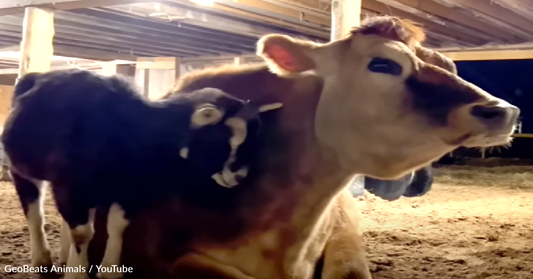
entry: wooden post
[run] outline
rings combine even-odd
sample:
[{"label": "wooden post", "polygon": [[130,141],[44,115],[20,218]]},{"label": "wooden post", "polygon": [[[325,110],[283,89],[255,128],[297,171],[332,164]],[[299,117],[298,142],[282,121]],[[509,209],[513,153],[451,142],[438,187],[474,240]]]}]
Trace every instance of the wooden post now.
[{"label": "wooden post", "polygon": [[45,72],[50,70],[54,53],[53,40],[55,34],[54,21],[54,14],[52,10],[32,7],[25,8],[25,14],[23,24],[23,30],[20,51],[20,57],[18,79],[29,72]]},{"label": "wooden post", "polygon": [[145,96],[152,99],[157,99],[166,93],[174,86],[176,80],[180,75],[180,58],[176,57],[138,57],[136,67],[138,75],[136,78],[138,85],[144,89]]},{"label": "wooden post", "polygon": [[102,71],[101,73],[105,75],[113,75],[117,73],[117,64],[109,62],[107,62],[102,64]]},{"label": "wooden post", "polygon": [[150,69],[142,69],[142,79],[143,97],[144,95],[147,99],[149,97],[150,89]]},{"label": "wooden post", "polygon": [[331,5],[331,16],[332,20],[331,25],[331,36],[330,38],[332,41],[340,39],[349,34],[349,32],[352,27],[356,27],[360,25],[361,5],[361,0],[332,0]]},{"label": "wooden post", "polygon": [[[362,0],[332,0],[331,5],[331,16],[332,20],[331,25],[331,33],[330,40],[333,41],[338,40],[349,34],[351,28],[356,27],[360,25],[361,3]],[[357,197],[364,195],[364,176],[360,175],[355,175],[349,183],[353,196]]]},{"label": "wooden post", "polygon": [[[54,15],[52,10],[30,7],[25,9],[25,14],[23,22],[22,39],[20,47],[20,53],[19,70],[15,85],[21,77],[30,72],[45,72],[50,70],[52,62],[54,50],[53,45],[53,38],[55,33],[54,22]],[[0,181],[11,181],[10,177],[7,172],[8,168],[4,159],[5,154],[2,146],[0,153],[0,160],[1,168]],[[10,108],[13,105],[9,103]]]},{"label": "wooden post", "polygon": [[121,74],[121,75],[133,77],[135,74],[135,65],[122,64],[118,64],[110,62],[107,62],[102,64],[102,74],[108,75]]}]

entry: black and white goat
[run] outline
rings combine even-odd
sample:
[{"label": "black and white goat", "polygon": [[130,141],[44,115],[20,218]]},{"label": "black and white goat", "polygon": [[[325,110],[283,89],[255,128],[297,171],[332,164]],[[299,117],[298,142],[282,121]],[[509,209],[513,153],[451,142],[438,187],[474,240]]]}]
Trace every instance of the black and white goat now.
[{"label": "black and white goat", "polygon": [[[61,232],[71,237],[63,239],[60,260],[67,260],[67,267],[88,267],[87,250],[94,233],[94,215],[97,208],[110,206],[107,226],[108,238],[102,266],[119,265],[122,246],[122,236],[131,219],[137,212],[169,195],[191,195],[195,192],[209,193],[210,189],[235,186],[247,176],[253,138],[259,126],[259,113],[282,107],[280,103],[256,106],[213,88],[178,94],[163,100],[151,101],[144,99],[130,81],[119,76],[103,76],[82,70],[60,70],[40,74],[34,73],[24,76],[15,87],[14,106],[3,131],[2,140],[10,166],[10,171],[28,221],[34,265],[52,265],[50,252],[43,227],[42,181],[49,182],[59,211],[67,224]],[[87,278],[87,273],[65,273],[65,279]],[[123,273],[101,273],[100,278],[121,278]],[[70,247],[68,254],[65,247]]]}]

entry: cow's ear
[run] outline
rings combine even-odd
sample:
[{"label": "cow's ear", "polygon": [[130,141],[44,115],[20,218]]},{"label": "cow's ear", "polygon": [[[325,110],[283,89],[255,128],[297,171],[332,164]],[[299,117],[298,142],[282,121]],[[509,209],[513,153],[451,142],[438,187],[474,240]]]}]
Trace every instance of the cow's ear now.
[{"label": "cow's ear", "polygon": [[453,60],[437,52],[427,48],[417,45],[415,48],[416,54],[420,59],[427,63],[435,65],[447,70],[452,73],[457,75],[458,71],[456,66]]},{"label": "cow's ear", "polygon": [[314,69],[316,65],[311,56],[312,50],[318,46],[314,43],[295,39],[285,35],[271,34],[263,37],[258,41],[257,48],[257,55],[261,56],[267,63],[271,71],[280,74],[284,74],[299,73]]}]

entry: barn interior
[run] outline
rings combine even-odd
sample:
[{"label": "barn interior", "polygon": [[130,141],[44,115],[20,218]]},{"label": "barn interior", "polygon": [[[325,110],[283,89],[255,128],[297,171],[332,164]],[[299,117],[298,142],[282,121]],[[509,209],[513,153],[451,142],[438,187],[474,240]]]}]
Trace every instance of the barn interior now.
[{"label": "barn interior", "polygon": [[[435,181],[431,190],[425,196],[387,201],[368,193],[356,199],[364,217],[364,234],[374,279],[460,278],[473,279],[533,278],[533,222],[529,216],[533,210],[533,149],[528,147],[533,139],[533,117],[530,113],[533,61],[533,2],[518,0],[201,0],[143,1],[139,0],[0,0],[0,122],[4,123],[10,111],[13,87],[18,77],[32,71],[42,72],[54,69],[81,68],[105,74],[122,74],[132,77],[148,98],[155,99],[165,94],[179,77],[194,70],[217,65],[258,63],[262,60],[254,54],[256,40],[265,34],[278,33],[324,42],[345,34],[350,26],[358,25],[361,19],[375,15],[391,15],[410,19],[423,25],[428,37],[425,46],[439,51],[456,62],[460,76],[495,95],[519,106],[523,115],[511,146],[501,150],[469,149],[452,152],[453,160],[442,160],[435,167]],[[1,181],[0,189],[0,278],[24,279],[39,278],[38,274],[6,272],[5,266],[21,266],[29,264],[30,252],[27,226],[14,188],[10,181]],[[60,218],[52,201],[49,197],[46,201],[47,226],[51,247],[59,247]]]}]

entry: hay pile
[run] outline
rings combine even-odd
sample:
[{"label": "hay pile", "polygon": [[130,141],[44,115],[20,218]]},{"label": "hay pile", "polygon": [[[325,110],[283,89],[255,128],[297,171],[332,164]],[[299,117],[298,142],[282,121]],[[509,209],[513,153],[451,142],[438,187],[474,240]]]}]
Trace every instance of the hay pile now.
[{"label": "hay pile", "polygon": [[434,168],[435,183],[454,185],[473,185],[493,187],[499,187],[517,189],[533,189],[533,166],[507,166],[489,167],[467,166],[451,166],[447,167]]}]

